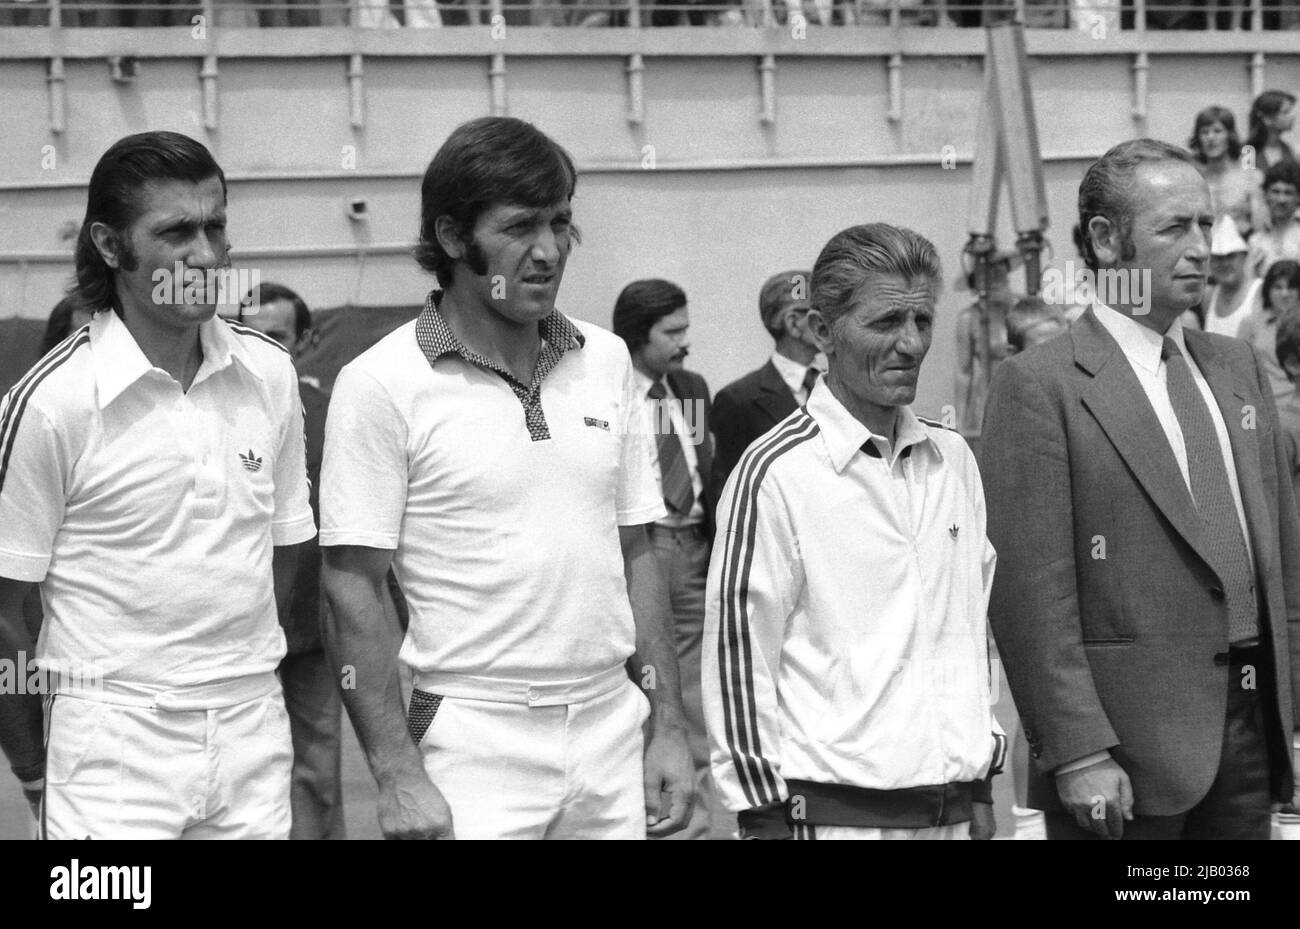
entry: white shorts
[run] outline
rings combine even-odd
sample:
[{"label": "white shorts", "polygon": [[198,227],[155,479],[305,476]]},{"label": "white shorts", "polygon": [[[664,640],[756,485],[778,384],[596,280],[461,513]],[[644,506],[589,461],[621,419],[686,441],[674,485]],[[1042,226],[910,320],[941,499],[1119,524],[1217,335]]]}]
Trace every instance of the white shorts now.
[{"label": "white shorts", "polygon": [[41,837],[50,839],[239,838],[288,839],[291,821],[290,794],[292,751],[288,717],[279,687],[270,693],[220,709],[169,710],[56,694],[46,702],[46,782],[41,813]]},{"label": "white shorts", "polygon": [[645,839],[642,725],[649,715],[649,701],[624,674],[621,686],[581,702],[544,705],[440,695],[416,687],[407,714],[428,775],[449,804],[456,839]]}]

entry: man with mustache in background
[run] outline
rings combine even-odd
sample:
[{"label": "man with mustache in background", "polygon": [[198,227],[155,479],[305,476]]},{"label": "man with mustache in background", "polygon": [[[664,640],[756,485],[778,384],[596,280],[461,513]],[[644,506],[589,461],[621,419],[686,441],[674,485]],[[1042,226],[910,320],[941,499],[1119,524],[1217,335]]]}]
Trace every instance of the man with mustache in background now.
[{"label": "man with mustache in background", "polygon": [[713,530],[715,502],[711,487],[710,394],[703,377],[682,367],[689,352],[687,296],[678,285],[662,279],[647,279],[628,284],[616,300],[611,328],[626,342],[631,355],[638,395],[643,398],[642,429],[655,438],[651,459],[668,512],[649,526],[652,543],[669,586],[688,735],[696,776],[697,803],[691,824],[676,837],[685,839],[732,838],[734,819],[719,805],[708,767],[707,736],[700,699],[700,668],[705,589]]}]

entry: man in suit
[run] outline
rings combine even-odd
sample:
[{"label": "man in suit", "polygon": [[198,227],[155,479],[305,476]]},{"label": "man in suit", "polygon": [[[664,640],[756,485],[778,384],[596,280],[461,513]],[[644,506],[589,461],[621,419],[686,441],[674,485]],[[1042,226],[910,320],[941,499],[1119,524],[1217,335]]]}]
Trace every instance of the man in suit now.
[{"label": "man in suit", "polygon": [[1291,748],[1300,624],[1300,532],[1274,403],[1262,365],[1244,342],[1184,329],[1179,316],[1203,298],[1213,217],[1207,185],[1186,152],[1164,143],[1138,139],[1115,147],[1090,167],[1080,186],[1078,210],[1098,299],[1068,333],[1005,361],[995,376],[984,421],[982,459],[991,539],[999,555],[989,614],[1034,761],[1028,802],[1045,810],[1051,838],[1269,838],[1271,801],[1293,799]]},{"label": "man in suit", "polygon": [[625,287],[615,302],[612,330],[626,342],[631,356],[638,395],[645,399],[641,427],[655,438],[652,462],[668,514],[650,525],[651,542],[669,586],[688,735],[697,784],[697,803],[690,825],[676,836],[688,839],[729,838],[734,831],[712,785],[700,693],[701,653],[705,591],[713,531],[715,502],[708,480],[712,463],[710,436],[710,395],[703,377],[682,367],[689,352],[687,297],[680,287],[663,279],[636,280]]},{"label": "man in suit", "polygon": [[766,281],[760,293],[759,306],[762,323],[775,340],[774,354],[764,365],[723,388],[714,399],[712,424],[717,444],[712,479],[715,499],[742,454],[750,444],[807,401],[810,388],[825,367],[818,345],[807,326],[811,272],[796,270],[776,274]]}]

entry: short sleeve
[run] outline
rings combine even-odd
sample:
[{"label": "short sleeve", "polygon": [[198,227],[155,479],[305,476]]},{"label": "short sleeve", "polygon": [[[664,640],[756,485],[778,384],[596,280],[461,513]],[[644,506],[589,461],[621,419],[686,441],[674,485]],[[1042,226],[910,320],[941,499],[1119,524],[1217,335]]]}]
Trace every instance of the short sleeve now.
[{"label": "short sleeve", "polygon": [[622,441],[616,499],[616,522],[622,526],[646,524],[662,518],[667,512],[653,468],[654,437],[647,432],[641,420],[641,402],[630,358],[625,356],[623,362],[622,394],[620,408],[622,420],[620,433]]},{"label": "short sleeve", "polygon": [[321,546],[353,545],[388,550],[397,548],[408,489],[407,422],[384,386],[368,372],[350,366],[343,369],[335,385],[327,415],[321,483]]},{"label": "short sleeve", "polygon": [[309,500],[310,488],[306,465],[305,440],[305,420],[296,377],[290,369],[285,390],[287,397],[282,413],[280,450],[276,457],[274,481],[274,513],[272,525],[272,541],[275,546],[293,545],[310,540],[317,534]]},{"label": "short sleeve", "polygon": [[54,425],[41,410],[12,391],[0,403],[0,576],[19,581],[38,582],[44,580],[52,556],[54,540],[64,518],[69,463]]}]

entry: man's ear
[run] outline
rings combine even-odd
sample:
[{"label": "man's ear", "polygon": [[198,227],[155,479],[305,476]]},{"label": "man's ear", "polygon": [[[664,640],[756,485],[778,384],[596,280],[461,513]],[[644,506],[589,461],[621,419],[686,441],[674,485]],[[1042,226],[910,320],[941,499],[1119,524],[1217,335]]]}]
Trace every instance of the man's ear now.
[{"label": "man's ear", "polygon": [[103,222],[93,222],[90,231],[92,242],[106,264],[111,268],[116,269],[120,267],[120,240],[116,231]]},{"label": "man's ear", "polygon": [[1094,216],[1089,220],[1088,227],[1084,234],[1088,236],[1099,264],[1108,265],[1117,263],[1121,260],[1122,246],[1118,228],[1107,218],[1103,216]]},{"label": "man's ear", "polygon": [[830,325],[820,311],[812,308],[806,315],[803,324],[812,337],[820,351],[829,356],[833,355],[833,342]]},{"label": "man's ear", "polygon": [[449,215],[444,214],[438,217],[435,222],[435,234],[440,245],[453,261],[463,259],[468,245],[461,239],[455,224]]}]

